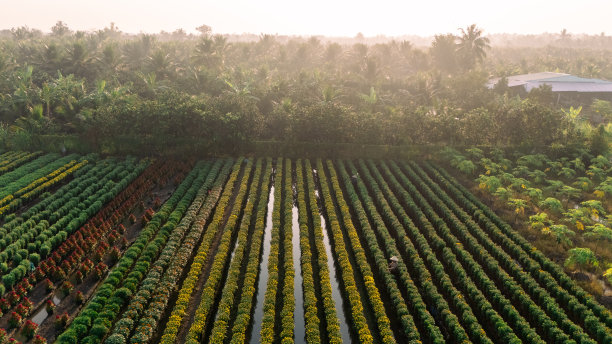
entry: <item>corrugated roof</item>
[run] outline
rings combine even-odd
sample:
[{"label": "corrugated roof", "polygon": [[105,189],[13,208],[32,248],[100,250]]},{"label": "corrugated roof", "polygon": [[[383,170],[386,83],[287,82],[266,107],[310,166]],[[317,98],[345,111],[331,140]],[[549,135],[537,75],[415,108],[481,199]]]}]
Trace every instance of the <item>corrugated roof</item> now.
[{"label": "corrugated roof", "polygon": [[529,82],[523,86],[528,93],[531,89],[539,87],[543,85],[550,85],[553,92],[581,92],[585,93],[594,92],[599,92],[603,93],[608,92],[612,92],[612,83],[598,83],[576,82],[569,82],[539,81],[534,82]]},{"label": "corrugated roof", "polygon": [[561,76],[537,80],[537,81],[544,82],[567,83],[587,83],[608,84],[612,84],[612,82],[604,80],[598,79],[583,78],[571,75],[564,75],[566,76]]},{"label": "corrugated roof", "polygon": [[[522,86],[528,93],[531,89],[546,85],[551,86],[553,92],[612,92],[612,82],[606,80],[582,78],[577,76],[561,73],[544,72],[540,73],[535,73],[512,76],[507,77],[509,87],[515,87]],[[493,88],[502,78],[495,78],[490,80],[487,84],[488,88]]]}]

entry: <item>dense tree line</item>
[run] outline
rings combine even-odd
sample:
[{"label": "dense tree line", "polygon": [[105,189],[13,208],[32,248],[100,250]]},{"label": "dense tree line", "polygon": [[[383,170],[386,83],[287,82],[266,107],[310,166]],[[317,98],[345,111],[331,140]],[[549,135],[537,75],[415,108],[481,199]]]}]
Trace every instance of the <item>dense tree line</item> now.
[{"label": "dense tree line", "polygon": [[[485,83],[491,75],[539,71],[534,68],[556,68],[572,72],[592,68],[588,76],[610,75],[609,63],[603,58],[604,51],[576,52],[575,48],[549,47],[564,52],[554,59],[535,48],[492,48],[482,30],[473,25],[452,34],[437,35],[429,48],[418,48],[406,40],[368,45],[363,43],[341,44],[313,37],[279,40],[277,36],[261,35],[257,41],[229,41],[227,36],[215,35],[204,25],[199,35],[187,35],[180,30],[173,33],[130,35],[121,32],[114,25],[95,32],[74,32],[59,21],[48,35],[25,27],[0,32],[0,141],[25,143],[40,134],[75,135],[96,148],[102,141],[120,137],[148,138],[160,142],[195,139],[213,146],[234,147],[253,141],[388,144],[523,144],[540,145],[583,140],[585,132],[576,129],[571,117],[541,96],[515,97],[503,89],[488,90]],[[575,54],[583,56],[590,64],[576,62]]]}]

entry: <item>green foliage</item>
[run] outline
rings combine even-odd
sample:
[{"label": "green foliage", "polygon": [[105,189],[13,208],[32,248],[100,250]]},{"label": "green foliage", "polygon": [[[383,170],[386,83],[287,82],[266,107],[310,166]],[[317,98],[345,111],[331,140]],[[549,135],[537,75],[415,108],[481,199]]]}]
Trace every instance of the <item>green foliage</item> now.
[{"label": "green foliage", "polygon": [[610,137],[609,139],[610,134],[605,129],[603,124],[597,127],[596,129],[591,132],[591,136],[589,138],[589,144],[590,150],[593,155],[608,155],[610,152]]},{"label": "green foliage", "polygon": [[575,179],[575,181],[571,184],[575,187],[582,190],[582,191],[587,192],[591,190],[593,186],[593,183],[589,178],[585,177],[579,177]]},{"label": "green foliage", "polygon": [[104,343],[107,344],[126,344],[126,342],[125,337],[119,334],[112,334],[106,339]]},{"label": "green foliage", "polygon": [[552,225],[552,221],[548,218],[548,214],[544,212],[541,212],[534,215],[529,216],[529,222],[532,229],[539,231],[543,230],[546,227],[550,227],[548,226]]},{"label": "green foliage", "polygon": [[563,185],[560,190],[557,191],[557,195],[560,197],[567,199],[573,199],[577,198],[581,195],[581,191],[580,190],[573,187],[567,185]]},{"label": "green foliage", "polygon": [[472,161],[468,160],[463,160],[457,165],[457,169],[461,171],[461,172],[465,174],[470,175],[474,174],[476,167]]},{"label": "green foliage", "polygon": [[526,200],[513,198],[514,199],[509,199],[508,204],[509,206],[513,208],[516,215],[519,216],[523,216],[525,213],[525,209],[527,205],[527,204]]},{"label": "green foliage", "polygon": [[517,165],[521,165],[526,166],[530,168],[543,168],[549,160],[545,155],[541,154],[535,154],[531,155],[525,155],[520,157],[516,160]]},{"label": "green foliage", "polygon": [[586,226],[589,231],[584,234],[585,237],[594,239],[595,240],[603,240],[612,241],[612,229],[600,223],[596,223],[595,225],[591,226]]},{"label": "green foliage", "polygon": [[498,177],[494,176],[479,175],[481,176],[475,180],[479,183],[479,188],[487,191],[491,193],[497,190],[502,184]]},{"label": "green foliage", "polygon": [[612,284],[612,266],[611,266],[604,272],[603,277],[605,278],[609,281],[608,282]]},{"label": "green foliage", "polygon": [[596,257],[592,250],[588,248],[573,248],[568,251],[568,257],[565,262],[564,265],[569,268],[574,269],[584,269],[588,270],[599,266],[599,262]]},{"label": "green foliage", "polygon": [[[386,145],[425,144],[466,144],[542,146],[551,144],[582,143],[589,131],[578,131],[577,110],[573,108],[568,116],[551,103],[551,92],[535,88],[526,99],[516,98],[503,80],[492,90],[485,86],[491,74],[511,75],[526,70],[566,69],[571,70],[588,64],[573,62],[565,50],[542,56],[528,48],[528,58],[500,66],[500,57],[506,55],[502,48],[492,48],[482,29],[472,24],[456,33],[436,35],[429,50],[416,49],[407,41],[356,45],[331,43],[324,46],[316,39],[298,38],[283,42],[264,34],[259,41],[230,42],[227,37],[206,31],[203,35],[166,34],[133,36],[111,28],[92,32],[72,32],[62,23],[50,35],[20,27],[0,39],[0,62],[2,77],[0,84],[0,144],[16,147],[49,146],[46,140],[53,140],[53,146],[98,151],[146,153],[173,152],[178,148],[191,152],[233,153],[249,149],[254,141],[266,141]],[[605,104],[593,103],[592,111],[603,111]],[[562,62],[550,60],[557,55],[564,55]]]},{"label": "green foliage", "polygon": [[498,187],[496,191],[495,190],[494,195],[502,200],[507,201],[513,196],[513,194],[512,190],[502,187]]},{"label": "green foliage", "polygon": [[598,114],[604,118],[612,119],[612,103],[609,101],[598,99],[594,99],[590,107],[590,110],[594,113]]},{"label": "green foliage", "polygon": [[532,203],[537,204],[538,204],[542,201],[543,194],[542,190],[538,188],[527,188],[525,191],[526,195],[528,196]]},{"label": "green foliage", "polygon": [[569,179],[573,178],[576,174],[576,172],[572,169],[567,167],[563,167],[558,173],[558,176],[568,179]]},{"label": "green foliage", "polygon": [[544,208],[542,209],[547,209],[553,212],[554,213],[560,214],[564,209],[561,203],[558,199],[552,197],[548,197],[540,203],[540,207]]},{"label": "green foliage", "polygon": [[566,225],[562,225],[556,224],[557,225],[552,225],[548,227],[544,227],[542,230],[542,233],[554,237],[557,243],[560,244],[569,246],[573,245],[573,243],[570,238],[570,237],[575,235],[575,232],[569,229]]}]

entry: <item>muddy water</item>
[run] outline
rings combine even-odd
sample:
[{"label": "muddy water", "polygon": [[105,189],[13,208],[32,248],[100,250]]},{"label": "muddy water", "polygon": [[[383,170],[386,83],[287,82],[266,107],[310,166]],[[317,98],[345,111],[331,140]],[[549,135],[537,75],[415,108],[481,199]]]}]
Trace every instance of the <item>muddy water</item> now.
[{"label": "muddy water", "polygon": [[[340,326],[340,330],[343,343],[351,343],[351,338],[346,315],[344,312],[344,301],[340,292],[340,283],[339,276],[336,272],[336,265],[334,261],[332,249],[329,238],[325,219],[323,215],[320,215],[321,227],[323,234],[323,241],[327,257],[327,263],[330,277],[332,296],[334,302]],[[315,189],[315,195],[320,206],[320,198],[319,191]]]},{"label": "muddy water", "polygon": [[297,206],[294,204],[292,208],[292,244],[293,248],[292,252],[295,275],[294,280],[294,297],[295,301],[294,322],[294,337],[295,343],[300,344],[305,343],[305,324],[303,290],[303,280],[300,260],[301,256],[299,219],[298,218],[299,214]]},{"label": "muddy water", "polygon": [[274,210],[274,191],[275,189],[272,181],[269,194],[269,199],[267,207],[266,225],[264,229],[263,254],[260,262],[256,304],[253,319],[254,323],[250,335],[250,344],[257,344],[260,340],[260,333],[262,325],[264,309],[263,310],[266,289],[268,278],[268,260],[270,253],[272,222],[272,214]]}]

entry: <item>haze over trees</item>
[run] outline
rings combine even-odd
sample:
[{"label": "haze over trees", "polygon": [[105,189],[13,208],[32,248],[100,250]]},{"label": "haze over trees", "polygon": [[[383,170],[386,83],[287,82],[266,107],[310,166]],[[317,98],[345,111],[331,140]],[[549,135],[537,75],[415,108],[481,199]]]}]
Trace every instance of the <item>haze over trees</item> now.
[{"label": "haze over trees", "polygon": [[[325,38],[284,37],[262,34],[254,40],[240,41],[232,36],[216,35],[206,24],[198,27],[199,35],[187,35],[182,29],[171,33],[127,35],[114,25],[94,32],[73,31],[60,20],[47,35],[24,26],[0,33],[0,116],[2,141],[27,145],[42,134],[70,135],[93,147],[108,141],[146,137],[158,143],[196,140],[209,147],[239,147],[253,141],[378,144],[389,145],[420,144],[516,144],[548,145],[558,142],[582,142],[592,131],[577,130],[569,117],[545,93],[520,99],[503,89],[489,90],[485,85],[489,76],[556,70],[591,77],[612,77],[606,52],[612,45],[606,36],[573,38],[567,34],[541,48],[506,48],[493,46],[483,29],[473,24],[454,33],[436,35],[429,47],[418,47],[407,41],[368,44],[368,38],[356,37],[351,44],[341,44]],[[575,50],[571,44],[598,45],[597,49]],[[594,112],[585,105],[583,115]]]}]

